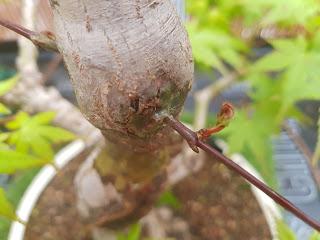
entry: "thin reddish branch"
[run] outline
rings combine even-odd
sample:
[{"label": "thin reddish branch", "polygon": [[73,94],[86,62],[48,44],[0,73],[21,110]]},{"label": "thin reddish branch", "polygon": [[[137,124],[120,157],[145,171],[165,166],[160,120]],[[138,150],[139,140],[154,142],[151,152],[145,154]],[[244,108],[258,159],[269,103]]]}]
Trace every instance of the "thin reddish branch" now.
[{"label": "thin reddish branch", "polygon": [[0,26],[2,26],[13,31],[22,36],[32,41],[35,45],[44,49],[56,52],[58,52],[58,50],[55,39],[55,35],[51,32],[47,31],[43,31],[39,33],[34,31],[29,30],[17,24],[1,19],[0,20]]},{"label": "thin reddish branch", "polygon": [[192,149],[196,149],[200,148],[209,154],[232,170],[239,174],[249,182],[258,188],[280,205],[284,208],[292,213],[318,231],[320,231],[320,223],[315,220],[303,212],[292,203],[281,195],[269,187],[264,183],[248,172],[241,167],[230,159],[218,151],[213,148],[209,145],[198,138],[196,133],[177,120],[171,117],[166,118],[166,122],[174,129],[184,138],[187,139],[188,143],[192,146]]},{"label": "thin reddish branch", "polygon": [[221,131],[227,126],[224,125],[217,125],[219,126],[215,126],[211,128],[206,129],[202,129],[197,132],[198,138],[202,140],[206,140],[207,139],[212,135]]},{"label": "thin reddish branch", "polygon": [[5,20],[1,20],[0,18],[0,25],[13,31],[20,35],[21,35],[31,40],[31,37],[37,35],[37,33],[33,31],[27,29],[21,26],[11,22]]}]

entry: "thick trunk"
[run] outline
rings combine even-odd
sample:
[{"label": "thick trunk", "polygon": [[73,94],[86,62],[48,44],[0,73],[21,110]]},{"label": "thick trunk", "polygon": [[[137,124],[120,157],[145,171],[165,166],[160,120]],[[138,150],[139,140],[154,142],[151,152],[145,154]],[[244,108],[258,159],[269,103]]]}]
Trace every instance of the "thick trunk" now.
[{"label": "thick trunk", "polygon": [[[57,43],[59,50],[62,54],[73,84],[81,111],[91,123],[101,130],[106,140],[106,147],[99,153],[94,153],[82,167],[76,179],[79,196],[79,205],[83,214],[90,217],[100,226],[109,221],[104,212],[111,199],[121,199],[109,182],[113,182],[118,189],[130,189],[131,193],[122,195],[125,203],[130,198],[127,209],[130,218],[139,217],[147,212],[148,207],[142,206],[153,200],[152,195],[161,190],[163,181],[163,170],[172,153],[172,147],[181,140],[162,120],[168,115],[177,116],[180,112],[193,80],[193,60],[190,46],[186,32],[170,0],[63,0],[50,0],[54,15],[54,20]],[[149,188],[153,184],[154,188]]]},{"label": "thick trunk", "polygon": [[78,102],[87,119],[103,132],[107,138],[112,135],[112,140],[125,138],[129,135],[133,138],[143,139],[154,135],[163,125],[161,118],[155,119],[156,114],[167,114],[176,116],[180,112],[187,94],[191,87],[193,68],[190,46],[185,32],[170,0],[162,1],[139,0],[135,1],[121,0],[107,1],[65,0],[63,1],[51,1],[54,11],[54,20],[56,31],[58,47],[63,56],[76,92]]},{"label": "thick trunk", "polygon": [[[49,32],[37,33],[1,19],[0,24],[28,38],[36,45],[52,50],[61,52],[72,81],[81,110],[88,120],[101,131],[105,138],[105,147],[98,147],[81,167],[75,180],[78,192],[80,209],[85,216],[93,217],[93,225],[100,226],[126,218],[130,221],[141,217],[147,212],[166,181],[167,163],[177,151],[177,146],[181,149],[181,138],[166,125],[165,119],[176,117],[180,112],[193,80],[193,62],[191,50],[187,35],[170,0],[160,1],[150,0],[122,1],[54,0],[50,1],[54,13],[56,36]],[[67,115],[77,116],[78,112],[61,98],[57,91],[44,89],[39,83],[41,76],[36,68],[34,49],[28,45],[21,45],[23,49],[31,50],[31,53],[22,52],[19,63],[22,79],[13,91],[3,97],[6,101],[23,105],[31,111],[43,111],[43,105],[59,113],[57,118],[61,117],[62,109],[68,111],[61,122],[69,125],[75,121],[66,119]],[[80,120],[78,124],[72,124],[72,129],[87,137],[86,131],[95,132],[81,117],[75,117]],[[122,209],[114,214],[105,214],[108,205],[115,200],[121,202]],[[31,62],[27,59],[27,55],[32,56]],[[117,190],[124,190],[121,196]],[[37,95],[37,101],[32,97]]]}]

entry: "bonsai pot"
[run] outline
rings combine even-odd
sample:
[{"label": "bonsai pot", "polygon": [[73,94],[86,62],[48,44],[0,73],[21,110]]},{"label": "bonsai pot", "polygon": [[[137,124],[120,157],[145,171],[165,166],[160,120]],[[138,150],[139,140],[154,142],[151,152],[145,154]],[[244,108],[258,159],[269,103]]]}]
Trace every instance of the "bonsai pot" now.
[{"label": "bonsai pot", "polygon": [[[51,166],[44,166],[36,176],[24,194],[17,209],[17,215],[24,221],[28,223],[33,211],[37,204],[39,199],[49,185],[57,174],[56,170]],[[275,219],[280,217],[280,213],[274,201],[272,200],[259,190],[252,186],[250,187],[254,197],[259,205],[268,226],[271,235],[274,239],[276,236],[276,223]],[[79,140],[68,145],[64,148],[56,155],[55,160],[56,165],[61,169],[72,163],[70,161],[79,155],[85,148],[85,144]],[[8,240],[25,240],[26,228],[27,227],[17,222],[13,222],[9,233]],[[236,154],[231,157],[232,159],[252,174],[261,179],[260,175],[242,155]]]},{"label": "bonsai pot", "polygon": [[[44,190],[56,174],[56,170],[52,165],[48,165],[43,167],[35,177],[25,192],[21,199],[18,207],[16,213],[24,222],[28,222],[31,213],[39,198]],[[55,163],[58,168],[63,168],[71,160],[75,157],[81,152],[85,149],[85,145],[83,141],[78,140],[69,144],[57,153],[55,157]],[[20,223],[14,221],[11,226],[10,231],[8,237],[9,240],[20,240],[24,239],[25,229],[26,227]]]}]

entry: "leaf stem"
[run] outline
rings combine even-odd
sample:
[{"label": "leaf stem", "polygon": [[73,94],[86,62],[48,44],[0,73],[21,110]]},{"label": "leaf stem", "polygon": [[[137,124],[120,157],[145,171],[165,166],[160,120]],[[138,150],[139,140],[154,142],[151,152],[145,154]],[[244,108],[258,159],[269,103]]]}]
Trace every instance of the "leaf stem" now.
[{"label": "leaf stem", "polygon": [[[188,140],[189,146],[191,142],[194,148],[199,148],[206,152],[225,165],[230,169],[234,171],[239,174],[249,182],[265,193],[267,195],[284,208],[289,211],[309,225],[318,231],[320,231],[320,223],[315,220],[306,214],[298,208],[292,203],[280,194],[275,191],[251,174],[230,159],[209,145],[198,138],[196,133],[177,120],[172,118],[166,118],[166,122],[184,138]],[[193,137],[193,139],[189,138]]]}]

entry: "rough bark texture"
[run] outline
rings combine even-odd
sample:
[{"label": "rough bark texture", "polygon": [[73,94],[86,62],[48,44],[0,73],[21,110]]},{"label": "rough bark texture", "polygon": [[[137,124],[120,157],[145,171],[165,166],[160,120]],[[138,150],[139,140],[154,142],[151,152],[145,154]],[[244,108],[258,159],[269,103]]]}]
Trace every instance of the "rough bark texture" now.
[{"label": "rough bark texture", "polygon": [[[54,21],[58,46],[69,72],[81,110],[90,122],[102,131],[106,137],[113,141],[128,140],[129,135],[133,141],[153,137],[163,126],[161,118],[155,119],[156,114],[167,114],[176,116],[180,112],[187,94],[191,87],[193,72],[193,64],[192,55],[187,35],[172,4],[169,0],[162,1],[140,0],[133,1],[123,0],[106,1],[98,0],[93,1],[85,0],[66,0],[62,1],[50,1],[54,11]],[[147,142],[152,142],[143,140],[143,145]]]},{"label": "rough bark texture", "polygon": [[[191,49],[186,32],[170,0],[51,0],[58,49],[62,54],[74,88],[81,111],[91,123],[101,130],[106,140],[106,148],[87,160],[77,175],[75,182],[78,189],[79,206],[84,216],[93,217],[98,226],[104,226],[113,216],[105,216],[103,212],[108,208],[108,199],[123,199],[122,210],[118,215],[132,219],[140,218],[152,205],[152,200],[163,187],[163,169],[172,155],[172,146],[180,142],[180,138],[163,121],[166,116],[177,116],[182,108],[193,79],[193,61]],[[119,195],[110,184],[112,183],[120,190],[125,190],[128,194]]]}]

